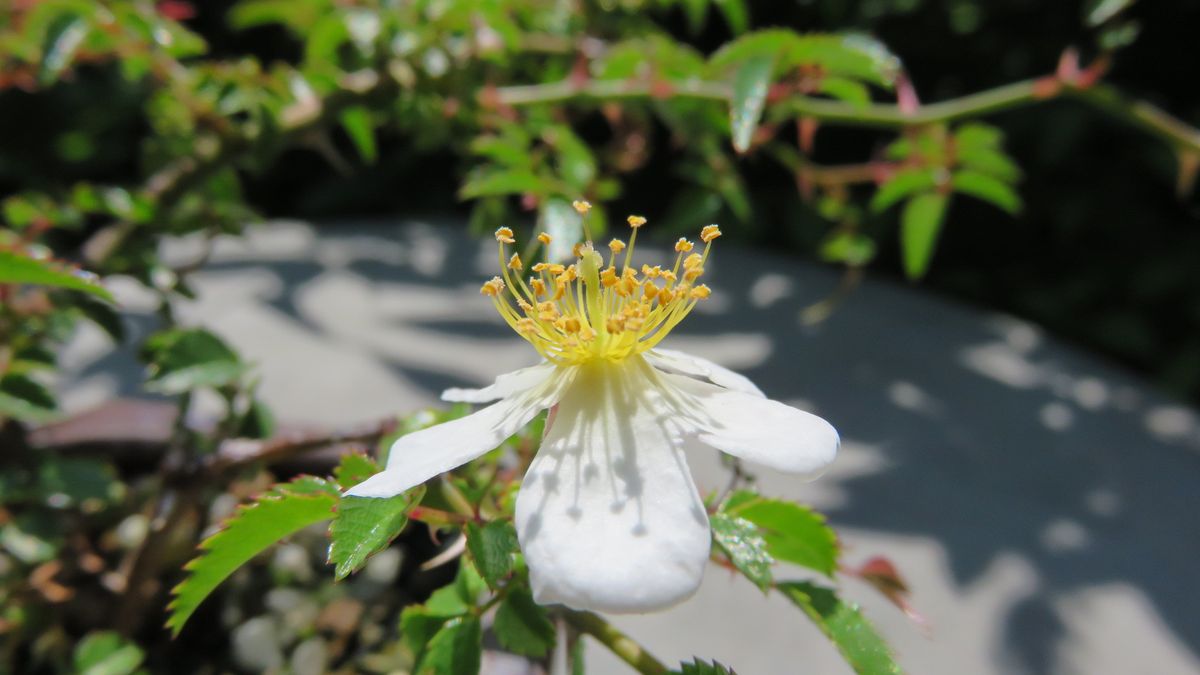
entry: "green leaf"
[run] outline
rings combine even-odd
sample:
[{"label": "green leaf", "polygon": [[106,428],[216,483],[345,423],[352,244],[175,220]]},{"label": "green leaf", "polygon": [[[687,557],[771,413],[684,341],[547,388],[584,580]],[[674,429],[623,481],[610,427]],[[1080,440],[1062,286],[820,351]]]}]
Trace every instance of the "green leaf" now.
[{"label": "green leaf", "polygon": [[1113,18],[1133,5],[1136,0],[1091,0],[1085,10],[1086,23],[1090,27],[1095,27],[1100,25]]},{"label": "green leaf", "polygon": [[765,591],[769,589],[773,581],[771,570],[774,560],[768,552],[768,545],[755,524],[746,519],[723,513],[715,513],[710,519],[713,539],[739,571],[761,589]]},{"label": "green leaf", "polygon": [[870,93],[868,88],[860,82],[851,79],[840,77],[825,77],[820,82],[819,91],[832,97],[857,106],[866,106],[870,101]]},{"label": "green leaf", "polygon": [[474,171],[458,192],[461,199],[471,199],[487,196],[494,196],[529,193],[540,195],[547,189],[546,181],[530,171],[526,170],[493,170]]},{"label": "green leaf", "polygon": [[314,477],[303,477],[291,483],[282,485],[261,496],[254,502],[241,508],[225,524],[224,528],[201,543],[199,556],[186,565],[187,577],[171,591],[174,597],[168,608],[171,612],[166,626],[176,635],[203,600],[223,581],[237,569],[270,546],[308,526],[333,518],[333,509],[337,501],[338,491],[335,485]]},{"label": "green leaf", "polygon": [[162,331],[150,337],[145,344],[151,367],[151,376],[146,386],[149,390],[170,394],[177,394],[199,387],[219,387],[235,383],[245,371],[245,365],[241,363],[237,355],[216,336],[202,329]]},{"label": "green leaf", "polygon": [[259,399],[254,398],[239,422],[237,430],[237,435],[243,438],[250,438],[261,439],[268,438],[274,433],[275,425],[274,415],[268,406]]},{"label": "green leaf", "polygon": [[498,588],[499,581],[508,576],[513,568],[513,556],[518,552],[519,547],[515,530],[510,522],[495,520],[481,526],[475,523],[469,523],[466,532],[468,548],[480,574],[489,586],[494,589]]},{"label": "green leaf", "polygon": [[447,621],[446,617],[428,613],[423,606],[415,605],[410,605],[403,610],[400,617],[401,640],[411,653],[414,663],[420,663],[431,639]]},{"label": "green leaf", "polygon": [[37,423],[50,421],[58,417],[57,405],[53,394],[44,386],[23,374],[10,373],[0,378],[0,418],[12,418],[24,421]]},{"label": "green leaf", "polygon": [[454,582],[435,591],[424,605],[426,613],[432,616],[451,617],[463,615],[476,605],[480,595],[487,586],[468,558],[460,558],[459,569]]},{"label": "green leaf", "polygon": [[759,55],[750,58],[740,64],[734,74],[730,112],[733,147],[740,153],[746,152],[749,148],[762,113],[771,80],[772,72],[775,61],[774,55]]},{"label": "green leaf", "polygon": [[954,191],[972,196],[990,203],[1012,214],[1019,212],[1021,208],[1021,200],[1017,193],[1007,184],[990,175],[970,170],[963,170],[954,174],[950,182]]},{"label": "green leaf", "polygon": [[777,585],[778,590],[804,611],[827,636],[841,652],[849,665],[860,675],[889,675],[901,673],[901,669],[894,661],[889,648],[870,623],[855,606],[846,604],[830,589],[803,582],[788,582]]},{"label": "green leaf", "polygon": [[472,616],[465,616],[448,620],[428,643],[427,649],[416,670],[417,675],[478,675],[481,663],[482,649],[482,632],[479,618]]},{"label": "green leaf", "polygon": [[74,651],[74,672],[80,675],[131,675],[137,672],[145,657],[141,648],[112,631],[91,632],[79,642]]},{"label": "green leaf", "polygon": [[957,128],[954,133],[954,142],[959,151],[981,149],[997,149],[1003,141],[1003,133],[996,127],[982,123],[967,123]]},{"label": "green leaf", "polygon": [[1022,175],[1020,168],[1002,151],[998,149],[987,147],[966,148],[959,146],[956,150],[956,157],[958,164],[962,167],[988,174],[1010,184],[1020,179]]},{"label": "green leaf", "polygon": [[696,658],[690,663],[681,663],[681,668],[677,671],[672,671],[680,675],[737,675],[734,671],[715,661],[711,662],[706,662]]},{"label": "green leaf", "polygon": [[32,565],[54,559],[63,543],[63,519],[44,510],[36,510],[22,513],[0,527],[0,547],[20,561],[28,565]]},{"label": "green leaf", "polygon": [[54,19],[47,28],[43,44],[42,55],[38,76],[39,82],[44,85],[52,84],[69,67],[76,53],[89,32],[88,22],[84,17],[72,11],[66,11]]},{"label": "green leaf", "polygon": [[493,629],[502,646],[513,653],[532,658],[542,658],[555,646],[556,631],[545,610],[534,601],[528,589],[523,586],[510,586],[496,613]]},{"label": "green leaf", "polygon": [[767,553],[777,560],[797,564],[831,576],[836,569],[839,550],[835,533],[828,526],[823,517],[810,509],[794,502],[765,498],[748,491],[737,491],[726,501],[721,511],[730,516],[744,519],[757,526],[766,544]]},{"label": "green leaf", "polygon": [[344,110],[340,116],[341,123],[365,163],[372,164],[377,160],[377,148],[372,120],[370,112],[365,106],[353,106]]},{"label": "green leaf", "polygon": [[570,671],[571,675],[586,675],[585,660],[585,644],[583,640],[577,638],[572,646],[568,657],[570,665]]},{"label": "green leaf", "polygon": [[749,25],[749,14],[745,0],[712,0],[713,3],[723,15],[731,33],[738,35],[744,33],[747,29]]},{"label": "green leaf", "polygon": [[371,476],[379,472],[380,468],[376,462],[364,454],[358,453],[350,453],[342,456],[338,466],[334,470],[335,481],[342,490],[348,489],[364,481]]},{"label": "green leaf", "polygon": [[423,485],[405,493],[389,498],[379,498],[344,496],[338,501],[336,514],[330,528],[330,544],[329,559],[335,566],[335,579],[341,580],[364,565],[367,558],[387,547],[393,539],[401,533],[408,521],[407,515],[410,508],[421,500],[425,489]]},{"label": "green leaf", "polygon": [[924,275],[930,262],[943,221],[948,201],[948,196],[940,193],[930,192],[916,196],[907,203],[901,218],[901,237],[904,268],[909,279],[917,279]]},{"label": "green leaf", "polygon": [[875,242],[868,236],[856,232],[834,231],[821,245],[820,254],[823,259],[832,262],[837,262],[855,266],[863,266],[874,258],[876,251]]},{"label": "green leaf", "polygon": [[903,169],[895,173],[877,190],[870,203],[870,209],[877,214],[884,211],[896,203],[915,193],[929,190],[936,186],[936,174],[932,169]]},{"label": "green leaf", "polygon": [[113,467],[107,463],[96,459],[47,457],[38,468],[38,488],[47,505],[56,508],[68,508],[87,504],[104,504],[120,498],[121,488]]},{"label": "green leaf", "polygon": [[112,302],[114,300],[111,294],[99,284],[97,277],[89,272],[70,268],[65,265],[45,260],[39,260],[20,255],[10,250],[0,250],[0,284],[23,284],[58,287],[86,292]]},{"label": "green leaf", "polygon": [[275,23],[282,24],[290,29],[299,37],[303,37],[321,15],[322,5],[316,2],[298,2],[294,0],[244,0],[231,7],[228,16],[228,22],[232,28],[239,30]]}]

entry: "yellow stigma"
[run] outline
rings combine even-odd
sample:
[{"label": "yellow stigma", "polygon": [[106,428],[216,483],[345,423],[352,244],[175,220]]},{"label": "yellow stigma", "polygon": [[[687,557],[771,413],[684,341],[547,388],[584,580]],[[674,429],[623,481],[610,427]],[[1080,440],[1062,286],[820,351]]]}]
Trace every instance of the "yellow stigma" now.
[{"label": "yellow stigma", "polygon": [[[499,246],[498,262],[502,275],[482,284],[481,293],[491,298],[504,320],[546,359],[557,364],[572,365],[603,359],[618,361],[655,347],[699,302],[712,294],[708,286],[693,283],[703,275],[711,240],[721,234],[715,225],[704,228],[699,237],[706,244],[702,253],[693,253],[694,243],[682,238],[674,246],[677,256],[672,266],[633,266],[632,259],[638,229],[648,221],[642,216],[629,216],[628,222],[633,231],[628,244],[616,238],[607,245],[611,253],[607,261],[597,252],[590,239],[573,246],[574,264],[536,262],[529,268],[533,274],[527,279],[520,274],[525,267],[518,253],[507,251],[505,245],[516,244],[512,230],[503,226],[494,233]],[[572,206],[585,217],[592,205],[578,200]],[[548,245],[551,237],[543,231],[537,240]]]}]

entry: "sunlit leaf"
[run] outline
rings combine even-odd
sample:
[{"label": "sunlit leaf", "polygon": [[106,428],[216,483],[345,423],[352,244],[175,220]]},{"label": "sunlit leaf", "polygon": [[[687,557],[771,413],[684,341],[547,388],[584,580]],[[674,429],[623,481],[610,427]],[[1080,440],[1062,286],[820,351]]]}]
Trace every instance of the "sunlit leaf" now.
[{"label": "sunlit leaf", "polygon": [[902,672],[894,660],[888,647],[872,625],[855,606],[845,603],[830,589],[804,582],[789,582],[777,584],[778,590],[804,611],[841,652],[849,665],[860,675],[894,675]]},{"label": "sunlit leaf", "polygon": [[954,174],[951,180],[951,185],[955,192],[969,195],[988,202],[1012,214],[1019,212],[1021,208],[1021,200],[1019,196],[1009,185],[994,177],[983,173],[967,170],[962,170]]},{"label": "sunlit leaf", "polygon": [[134,643],[111,631],[89,633],[76,645],[73,656],[74,672],[80,675],[132,675],[137,672],[145,657],[143,651]]},{"label": "sunlit leaf", "polygon": [[748,579],[764,591],[770,588],[773,581],[771,570],[774,560],[767,550],[767,544],[755,524],[746,519],[719,512],[710,516],[710,521],[713,539],[734,565]]},{"label": "sunlit leaf", "polygon": [[341,111],[340,120],[342,125],[365,163],[370,164],[375,162],[378,154],[373,124],[370,112],[365,106],[353,106]]},{"label": "sunlit leaf", "polygon": [[870,209],[877,213],[882,212],[902,200],[916,193],[926,191],[936,186],[936,174],[932,169],[915,168],[899,170],[878,188],[870,203]]},{"label": "sunlit leaf", "polygon": [[749,149],[763,109],[771,79],[775,57],[771,55],[760,55],[749,58],[739,65],[734,75],[732,100],[730,105],[731,131],[734,148],[741,154]]},{"label": "sunlit leaf", "polygon": [[530,193],[535,194],[542,194],[547,188],[546,181],[530,171],[524,170],[497,170],[493,169],[473,172],[459,190],[459,196],[463,199],[473,199],[481,197]]},{"label": "sunlit leaf", "polygon": [[89,30],[88,20],[82,15],[69,10],[62,13],[51,22],[44,37],[41,62],[39,72],[39,81],[44,85],[54,82],[70,65],[76,53],[86,37]]},{"label": "sunlit leaf", "polygon": [[46,387],[23,374],[11,372],[0,379],[0,418],[12,418],[29,422],[48,422],[58,417],[58,410],[54,396]]},{"label": "sunlit leaf", "polygon": [[765,498],[748,491],[739,491],[730,496],[720,510],[729,516],[741,518],[756,525],[766,543],[767,553],[776,559],[810,568],[830,576],[836,568],[839,551],[836,536],[823,517],[810,509],[794,502]]},{"label": "sunlit leaf", "polygon": [[423,484],[406,493],[388,498],[375,498],[344,496],[337,503],[335,516],[329,531],[331,542],[328,559],[335,565],[335,577],[340,580],[362,567],[370,556],[386,548],[391,541],[401,533],[408,521],[407,515],[410,508],[419,501],[425,490]]},{"label": "sunlit leaf", "polygon": [[928,268],[944,218],[949,196],[939,193],[931,192],[918,195],[907,202],[901,218],[901,242],[905,272],[910,279],[921,278]]},{"label": "sunlit leaf", "polygon": [[99,284],[96,276],[88,272],[72,269],[65,265],[45,260],[39,260],[20,255],[10,250],[0,250],[0,284],[20,284],[58,287],[81,291],[100,297],[111,302],[113,298],[107,290]]},{"label": "sunlit leaf", "polygon": [[820,81],[819,89],[822,93],[856,106],[866,106],[870,101],[870,93],[868,87],[857,81],[842,77],[825,77]]},{"label": "sunlit leaf", "polygon": [[171,591],[174,597],[169,606],[170,616],[166,625],[176,636],[203,600],[237,569],[272,545],[306,527],[332,518],[338,495],[337,486],[319,479],[305,477],[290,484],[281,485],[261,496],[254,502],[241,508],[225,524],[223,529],[201,543],[199,555],[185,566],[187,577]]},{"label": "sunlit leaf", "polygon": [[144,347],[150,366],[150,378],[146,385],[147,389],[169,394],[179,393],[200,387],[220,387],[236,382],[247,369],[232,350],[219,338],[204,329],[164,330],[150,337]]}]

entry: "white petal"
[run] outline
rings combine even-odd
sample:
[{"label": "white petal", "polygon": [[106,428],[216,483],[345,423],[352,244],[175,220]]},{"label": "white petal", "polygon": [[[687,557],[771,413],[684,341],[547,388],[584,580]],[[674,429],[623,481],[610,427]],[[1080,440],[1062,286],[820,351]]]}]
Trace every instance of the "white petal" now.
[{"label": "white petal", "polygon": [[442,400],[450,402],[484,403],[511,396],[516,393],[527,390],[548,378],[557,367],[547,361],[537,365],[521,369],[498,376],[492,385],[479,389],[451,388],[444,391],[441,396]]},{"label": "white petal", "polygon": [[723,388],[678,375],[663,374],[663,379],[681,389],[682,401],[679,408],[687,411],[686,417],[696,430],[698,440],[721,451],[774,469],[803,475],[810,479],[819,476],[835,458],[840,442],[837,431],[824,419],[773,400]]},{"label": "white petal", "polygon": [[579,376],[559,404],[550,431],[526,475],[516,504],[516,521],[520,543],[528,565],[535,599],[542,604],[560,603],[574,608],[619,613],[644,612],[670,607],[692,595],[700,583],[709,554],[710,538],[707,516],[681,450],[685,429],[666,410],[661,393],[655,390],[648,366],[640,359],[629,359],[623,363],[583,366]]},{"label": "white petal", "polygon": [[552,406],[573,379],[574,369],[560,369],[531,388],[499,401],[470,415],[403,436],[391,446],[386,469],[348,490],[346,495],[364,497],[392,497],[437,475],[455,468],[495,448],[508,437],[516,433],[542,410]]},{"label": "white petal", "polygon": [[765,394],[748,378],[736,372],[705,359],[681,351],[659,348],[647,352],[645,356],[652,365],[661,370],[699,378],[704,378],[721,387],[765,398]]}]

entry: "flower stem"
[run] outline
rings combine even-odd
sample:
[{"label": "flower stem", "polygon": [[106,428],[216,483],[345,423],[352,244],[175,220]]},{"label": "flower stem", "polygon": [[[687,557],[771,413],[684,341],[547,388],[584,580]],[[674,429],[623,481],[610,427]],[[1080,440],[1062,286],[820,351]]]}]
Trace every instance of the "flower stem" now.
[{"label": "flower stem", "polygon": [[604,645],[613,653],[643,675],[662,675],[668,672],[667,667],[653,656],[641,645],[596,614],[567,609],[563,609],[561,614],[569,623],[582,633],[590,635]]}]

